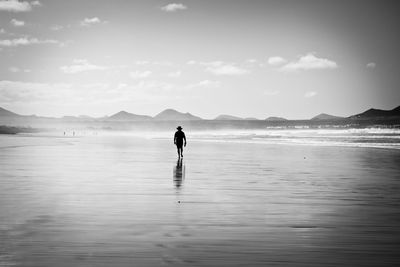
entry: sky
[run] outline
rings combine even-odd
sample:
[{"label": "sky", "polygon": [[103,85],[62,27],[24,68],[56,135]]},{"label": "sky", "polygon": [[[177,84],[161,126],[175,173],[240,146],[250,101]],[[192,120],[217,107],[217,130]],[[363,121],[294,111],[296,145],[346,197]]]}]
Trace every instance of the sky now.
[{"label": "sky", "polygon": [[349,116],[372,108],[391,109],[400,105],[399,75],[400,51],[400,5],[399,1],[339,0],[332,1],[322,0],[178,0],[174,1],[154,0],[133,1],[123,0],[19,0],[0,0],[0,106],[19,114],[61,117],[65,115],[87,115],[95,117],[110,115],[122,110],[137,114],[155,115],[168,107],[208,119],[212,119],[221,114],[264,119],[273,115],[293,119],[308,119],[322,112],[339,116]]}]

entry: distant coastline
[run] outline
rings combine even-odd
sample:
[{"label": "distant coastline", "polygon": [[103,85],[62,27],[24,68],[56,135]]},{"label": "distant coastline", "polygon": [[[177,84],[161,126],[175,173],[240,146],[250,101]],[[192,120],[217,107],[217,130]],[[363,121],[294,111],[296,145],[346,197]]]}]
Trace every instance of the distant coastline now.
[{"label": "distant coastline", "polygon": [[[21,115],[0,107],[0,123],[2,119],[11,118],[17,119],[18,118],[41,119],[71,121],[151,121],[149,120],[158,121],[185,121],[208,120],[192,114],[188,112],[184,113],[173,109],[167,109],[152,117],[148,115],[141,115],[135,114],[125,111],[120,111],[110,116],[98,117],[91,117],[86,115],[74,116],[64,116],[60,118],[54,117],[45,117],[33,115]],[[383,110],[371,108],[361,113],[345,117],[336,116],[324,113],[322,113],[311,118],[308,120],[317,120],[321,121],[325,120],[370,119],[389,119],[400,118],[400,106],[390,110]],[[211,120],[220,121],[239,121],[246,120],[251,121],[255,120],[266,121],[307,121],[307,119],[303,120],[293,120],[281,117],[268,117],[264,119],[258,119],[253,117],[247,118],[243,118],[226,114],[222,114]]]},{"label": "distant coastline", "polygon": [[290,120],[280,117],[269,117],[263,120],[251,118],[241,118],[229,115],[222,115],[210,120],[203,119],[189,113],[183,113],[172,109],[168,109],[160,113],[154,117],[134,114],[124,111],[122,111],[110,116],[99,118],[94,118],[87,116],[65,116],[61,118],[42,117],[33,115],[27,116],[18,114],[2,108],[0,108],[0,132],[3,134],[12,134],[38,132],[39,130],[72,129],[101,130],[114,130],[118,131],[141,130],[149,131],[174,129],[176,125],[181,124],[194,130],[213,130],[238,129],[293,128],[305,129],[308,128],[350,128],[383,127],[400,128],[400,106],[391,110],[386,110],[370,109],[362,113],[346,117],[338,117],[323,113],[308,120]]},{"label": "distant coastline", "polygon": [[42,130],[38,129],[29,127],[20,127],[8,126],[0,125],[0,134],[7,134],[11,135],[21,133],[30,133],[39,132]]}]

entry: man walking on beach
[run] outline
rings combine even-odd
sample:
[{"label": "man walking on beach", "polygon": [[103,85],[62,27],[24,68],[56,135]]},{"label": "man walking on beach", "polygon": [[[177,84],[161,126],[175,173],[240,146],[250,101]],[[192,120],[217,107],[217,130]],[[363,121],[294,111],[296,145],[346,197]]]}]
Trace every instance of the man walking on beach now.
[{"label": "man walking on beach", "polygon": [[178,131],[175,132],[174,139],[174,143],[177,147],[178,157],[183,157],[183,146],[186,146],[186,139],[185,134],[182,130],[182,128],[183,127],[179,126],[177,128]]}]

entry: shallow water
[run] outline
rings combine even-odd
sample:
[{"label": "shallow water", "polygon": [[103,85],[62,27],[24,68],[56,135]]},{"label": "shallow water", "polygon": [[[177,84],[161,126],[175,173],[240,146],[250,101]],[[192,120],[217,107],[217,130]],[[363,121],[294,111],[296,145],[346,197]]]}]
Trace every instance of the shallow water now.
[{"label": "shallow water", "polygon": [[321,266],[397,266],[400,262],[398,247],[400,243],[400,150],[352,147],[280,145],[232,142],[189,141],[182,163],[177,160],[172,140],[147,140],[127,136],[65,137],[25,136],[3,136],[0,140],[0,266]]}]

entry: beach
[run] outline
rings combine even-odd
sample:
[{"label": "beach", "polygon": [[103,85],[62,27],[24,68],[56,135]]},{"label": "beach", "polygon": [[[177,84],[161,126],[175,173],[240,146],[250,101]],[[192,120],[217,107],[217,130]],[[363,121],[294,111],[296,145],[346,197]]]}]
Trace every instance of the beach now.
[{"label": "beach", "polygon": [[189,138],[182,162],[178,160],[172,138],[143,138],[128,135],[62,136],[30,135],[0,136],[0,266],[238,266],[396,266],[400,264],[398,249],[400,241],[400,149],[372,147],[269,142],[265,143],[226,139]]}]

